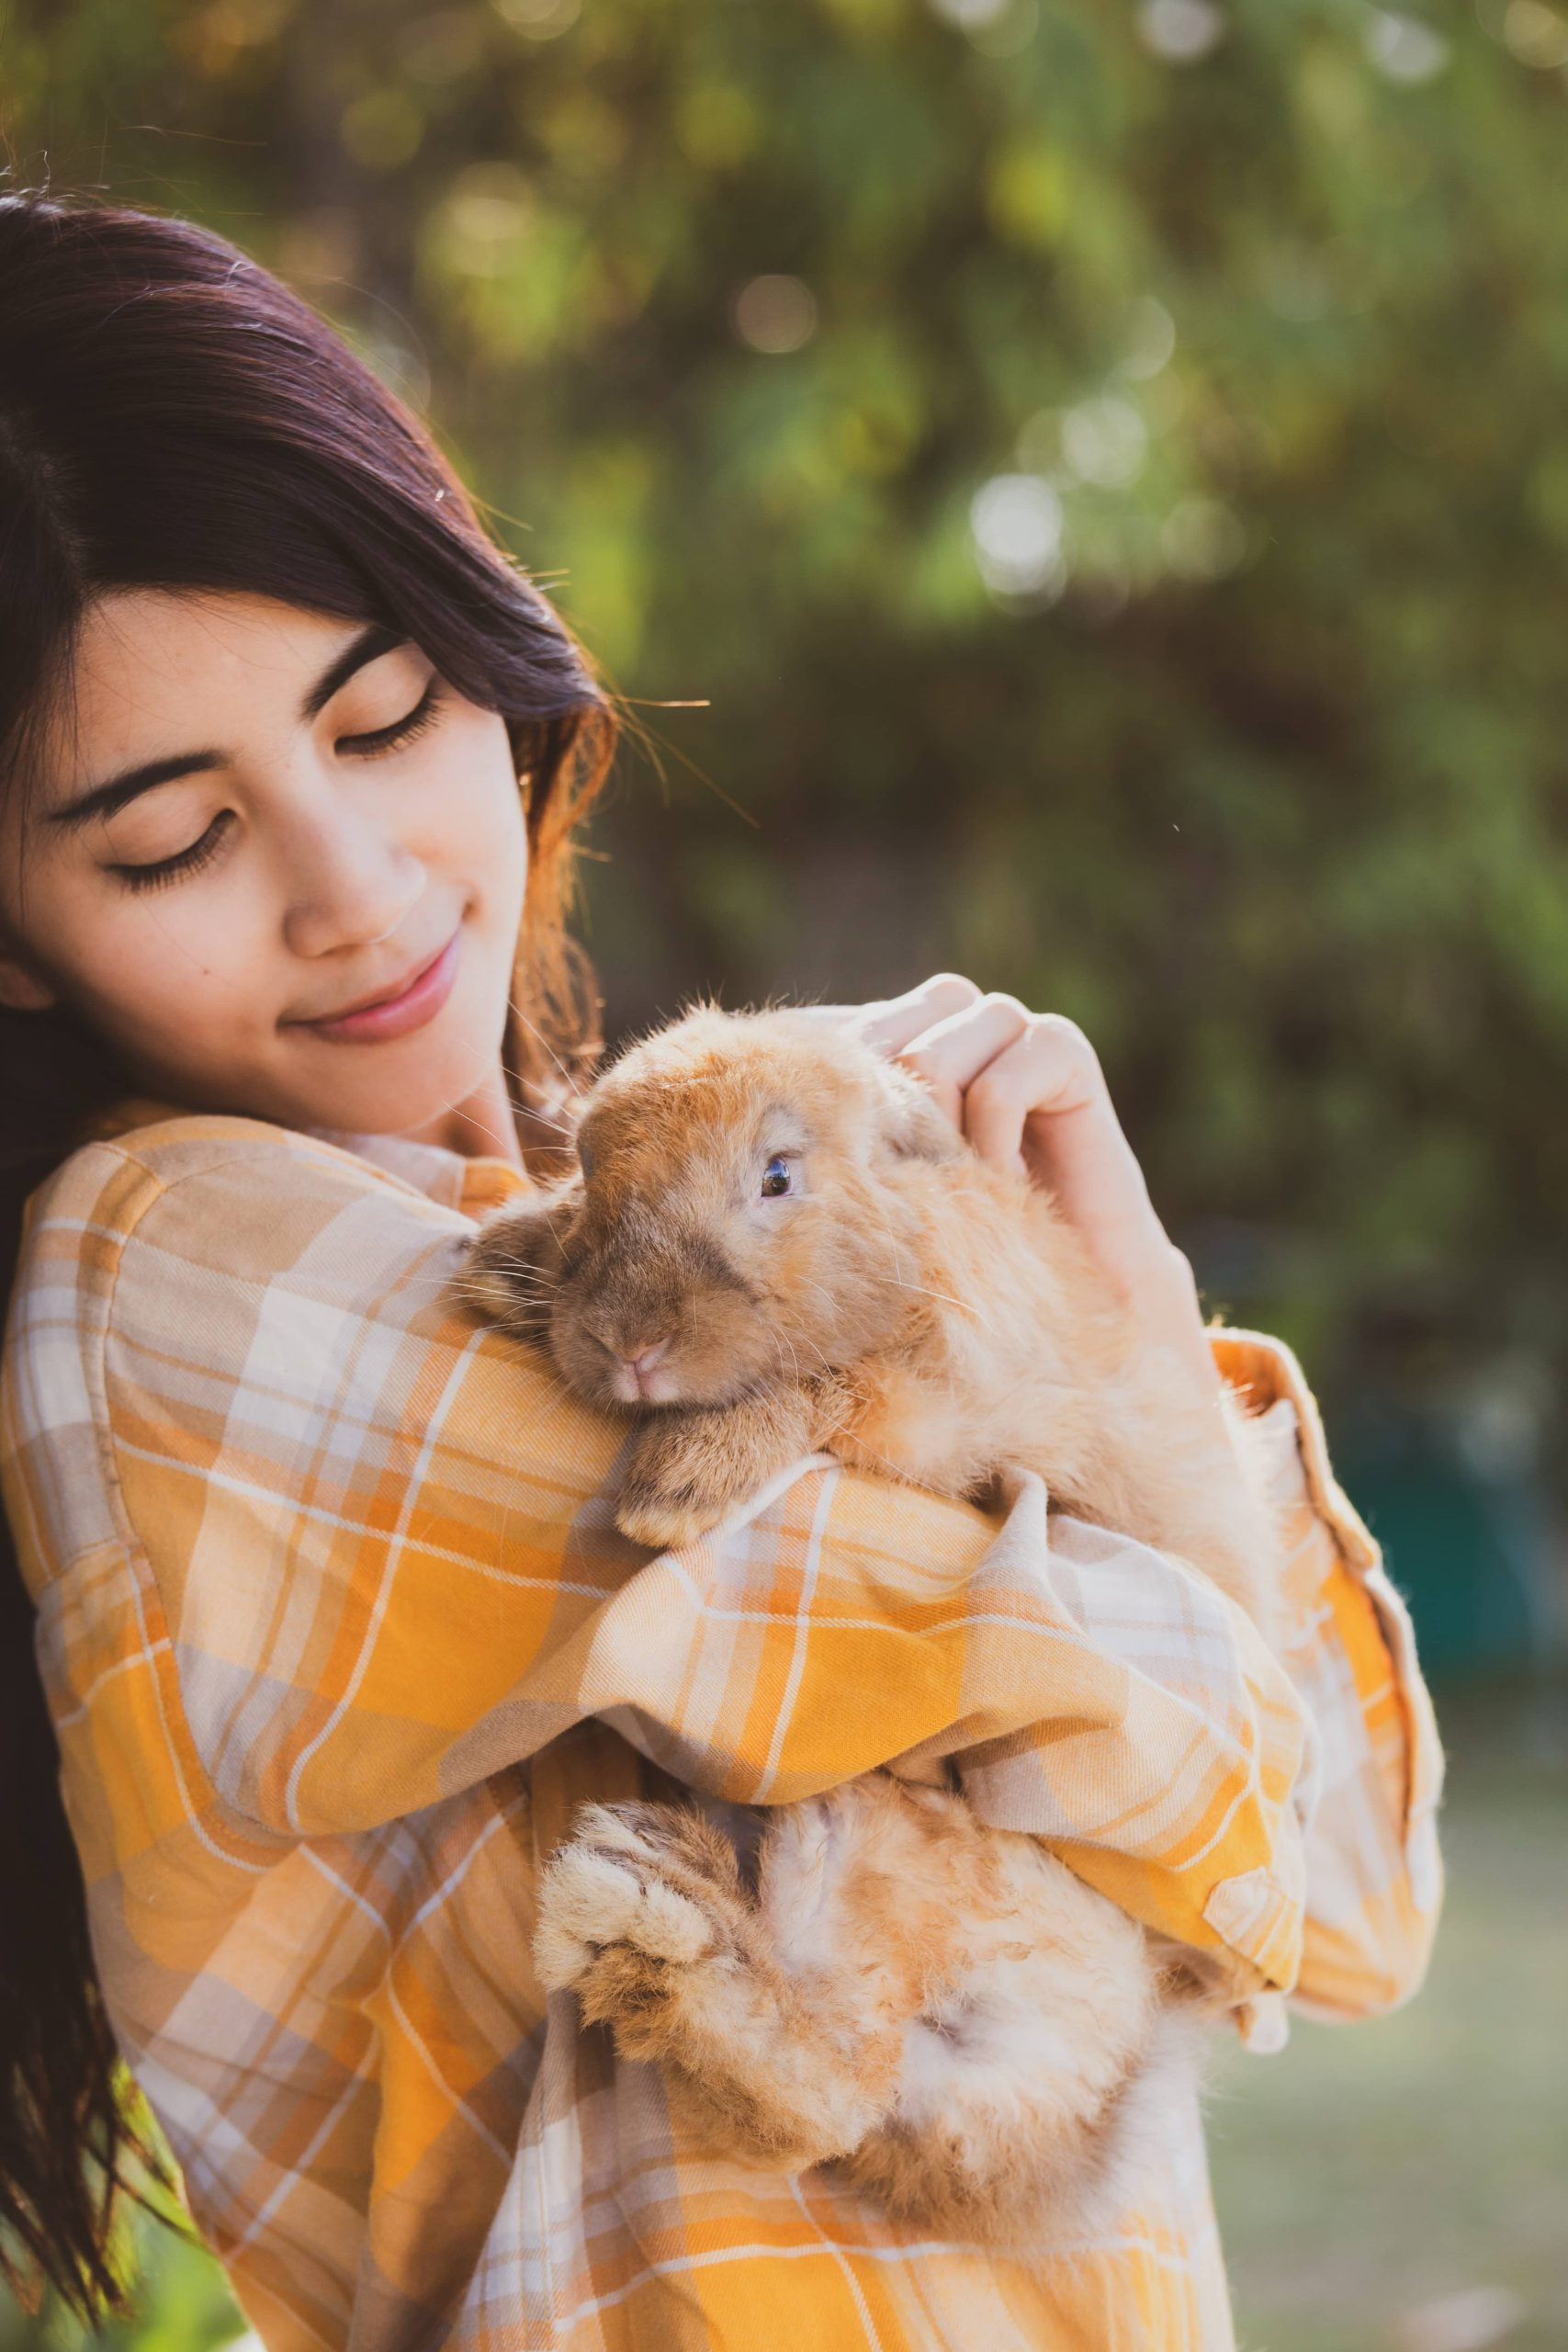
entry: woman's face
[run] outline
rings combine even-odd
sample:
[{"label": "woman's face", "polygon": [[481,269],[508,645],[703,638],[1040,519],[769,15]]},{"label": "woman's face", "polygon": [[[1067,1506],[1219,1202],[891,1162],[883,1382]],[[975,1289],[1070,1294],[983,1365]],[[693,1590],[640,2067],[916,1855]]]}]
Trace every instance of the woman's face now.
[{"label": "woman's face", "polygon": [[112,1043],[140,1089],[194,1106],[353,1132],[439,1133],[446,1115],[479,1097],[504,1106],[500,1064],[528,859],[521,800],[503,719],[458,696],[414,644],[255,595],[135,591],[106,595],[86,617],[73,670],[73,710],[52,726],[40,789],[0,809],[0,1001],[29,1009],[63,1001]]}]

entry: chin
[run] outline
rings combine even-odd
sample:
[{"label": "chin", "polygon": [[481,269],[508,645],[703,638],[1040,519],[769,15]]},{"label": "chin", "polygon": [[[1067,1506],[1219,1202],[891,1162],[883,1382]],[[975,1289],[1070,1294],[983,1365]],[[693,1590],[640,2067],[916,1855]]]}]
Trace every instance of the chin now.
[{"label": "chin", "polygon": [[406,1069],[397,1069],[391,1059],[393,1046],[380,1072],[365,1071],[357,1085],[348,1081],[332,1093],[318,1123],[357,1133],[416,1135],[434,1125],[477,1092],[494,1066],[493,1057],[476,1056],[471,1049],[459,1054],[433,1052],[423,1064],[411,1053]]}]

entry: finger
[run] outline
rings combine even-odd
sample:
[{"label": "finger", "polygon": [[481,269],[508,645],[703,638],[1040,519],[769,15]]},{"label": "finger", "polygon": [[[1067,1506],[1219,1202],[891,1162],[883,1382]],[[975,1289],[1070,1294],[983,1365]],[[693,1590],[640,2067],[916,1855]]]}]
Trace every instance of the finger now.
[{"label": "finger", "polygon": [[965,1091],[990,1062],[1026,1031],[1032,1016],[1015,998],[991,993],[952,1013],[915,1037],[895,1058],[929,1087],[941,1107],[963,1129]]},{"label": "finger", "polygon": [[958,974],[942,973],[933,976],[900,996],[862,1008],[856,1033],[874,1049],[891,1057],[898,1056],[914,1038],[980,1000],[981,992],[974,982]]},{"label": "finger", "polygon": [[1025,1113],[1021,1139],[1022,1159],[1032,1177],[1050,1188],[1096,1258],[1130,1291],[1166,1276],[1173,1248],[1156,1212],[1140,1162],[1122,1129],[1092,1046],[1077,1025],[1058,1016],[1042,1016],[1032,1042],[1039,1087],[1038,1100]]},{"label": "finger", "polygon": [[983,1159],[999,1167],[1025,1169],[1024,1138],[1031,1121],[1050,1122],[1099,1104],[1114,1124],[1097,1057],[1083,1032],[1059,1015],[1025,1016],[1024,1025],[971,1078],[964,1097],[964,1129],[968,1139]]},{"label": "finger", "polygon": [[964,1098],[964,1131],[976,1151],[994,1165],[1024,1169],[1034,1180],[1047,1185],[1095,1258],[1129,1292],[1167,1277],[1172,1247],[1155,1211],[1141,1166],[1122,1130],[1092,1045],[1076,1024],[1056,1014],[1033,1018],[1025,1036],[1002,1052],[971,1084]]},{"label": "finger", "polygon": [[[1171,1349],[1204,1389],[1218,1384],[1190,1268],[1169,1241],[1152,1203],[1141,1166],[1121,1125],[1097,1054],[1086,1034],[1064,1015],[1025,1015],[1022,1032],[1002,1046],[967,1084],[962,1098],[962,1125],[981,1159],[1046,1184],[1089,1254],[1122,1297],[1135,1306],[1147,1337]],[[976,1028],[994,1015],[990,1003],[967,1016]]]}]

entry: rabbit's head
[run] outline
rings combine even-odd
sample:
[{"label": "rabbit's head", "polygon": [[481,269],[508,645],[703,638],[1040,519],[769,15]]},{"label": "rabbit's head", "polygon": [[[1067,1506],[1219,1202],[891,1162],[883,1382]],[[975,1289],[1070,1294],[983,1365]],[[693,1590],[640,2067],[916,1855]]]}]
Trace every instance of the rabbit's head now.
[{"label": "rabbit's head", "polygon": [[[914,1161],[956,1159],[966,1148],[923,1087],[820,1015],[794,1011],[732,1015],[705,1008],[631,1049],[596,1082],[577,1131],[580,1171],[551,1201],[513,1276],[523,1314],[505,1318],[543,1331],[568,1384],[592,1400],[634,1406],[728,1403],[748,1391],[843,1366],[890,1339],[919,1292],[909,1204],[899,1190]],[[496,1236],[504,1265],[504,1215]]]}]

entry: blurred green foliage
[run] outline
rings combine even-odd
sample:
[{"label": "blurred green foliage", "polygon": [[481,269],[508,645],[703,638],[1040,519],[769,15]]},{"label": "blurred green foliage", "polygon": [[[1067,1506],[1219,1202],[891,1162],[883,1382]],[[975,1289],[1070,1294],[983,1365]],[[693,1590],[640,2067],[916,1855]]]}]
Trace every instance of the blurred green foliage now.
[{"label": "blurred green foliage", "polygon": [[640,1021],[697,986],[873,995],[944,963],[1077,1016],[1095,1037],[1160,1203],[1224,1306],[1294,1337],[1325,1380],[1393,1352],[1419,1369],[1503,1356],[1554,1366],[1568,1323],[1568,13],[1529,0],[1394,12],[1341,0],[1155,0],[1127,10],[1067,0],[13,0],[4,33],[5,126],[18,170],[192,212],[247,244],[328,310],[433,422],[647,726],[666,781],[634,767],[600,836],[591,919],[614,1023]]},{"label": "blurred green foliage", "polygon": [[133,2284],[130,2309],[123,2317],[86,2327],[51,2301],[39,2313],[26,2314],[0,2290],[0,2352],[215,2352],[226,2346],[233,2352],[261,2352],[257,2339],[246,2336],[245,2323],[230,2294],[223,2272],[186,2227],[179,2231],[142,2215],[126,2215],[122,2272]]}]

